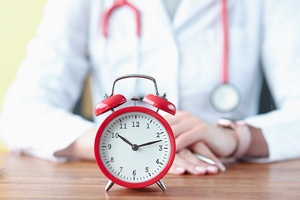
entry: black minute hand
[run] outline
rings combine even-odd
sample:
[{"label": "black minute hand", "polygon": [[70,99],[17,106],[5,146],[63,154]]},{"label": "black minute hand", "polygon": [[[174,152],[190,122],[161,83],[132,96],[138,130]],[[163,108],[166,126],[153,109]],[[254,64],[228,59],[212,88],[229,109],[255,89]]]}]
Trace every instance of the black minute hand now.
[{"label": "black minute hand", "polygon": [[159,140],[150,142],[148,142],[137,146],[140,147],[150,145],[157,143],[162,141],[163,140]]}]

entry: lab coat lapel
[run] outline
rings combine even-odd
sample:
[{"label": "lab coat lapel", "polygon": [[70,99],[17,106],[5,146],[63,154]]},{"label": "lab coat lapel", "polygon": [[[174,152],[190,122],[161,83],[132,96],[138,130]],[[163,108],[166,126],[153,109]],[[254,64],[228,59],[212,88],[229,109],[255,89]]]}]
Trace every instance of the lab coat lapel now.
[{"label": "lab coat lapel", "polygon": [[210,10],[211,9],[207,9],[210,7],[220,3],[220,0],[201,0],[197,1],[193,0],[181,0],[174,17],[173,23],[175,28],[177,29],[186,24],[186,22],[189,22],[191,18],[195,17],[197,15],[204,15],[206,10]]},{"label": "lab coat lapel", "polygon": [[[163,52],[166,54],[165,58],[162,63],[156,63],[160,66],[152,66],[159,68],[159,73],[156,73],[158,70],[152,74],[146,74],[152,76],[157,80],[158,87],[160,94],[167,93],[167,98],[173,103],[177,106],[178,104],[178,55],[178,51],[174,37],[172,23],[169,14],[166,9],[163,0],[151,0],[152,3],[138,0],[129,1],[139,9],[141,13],[142,39],[146,40],[143,36],[147,37],[147,40],[151,39],[158,40],[154,36],[151,38],[149,36],[149,30],[153,31],[157,31],[165,33],[167,32],[168,41],[173,40],[172,42],[166,42],[164,41],[162,45],[166,45],[164,49],[168,49],[168,52]],[[143,54],[143,49],[152,49],[147,46],[141,46],[141,54]],[[148,42],[142,42],[142,44],[147,45],[152,45]],[[143,58],[140,68],[143,68],[143,65],[148,65],[145,63],[143,64]],[[147,33],[143,32],[143,30],[147,30]],[[139,69],[137,69],[137,73],[140,73]],[[145,54],[140,57],[144,58]],[[155,54],[157,52],[151,52]]]},{"label": "lab coat lapel", "polygon": [[[165,7],[164,0],[151,0],[151,2],[147,2],[139,0],[131,0],[130,2],[134,5],[141,11],[142,17],[143,19],[143,15],[148,15],[152,18],[159,18],[161,22],[165,24],[165,26],[169,27],[171,26],[171,22],[169,14],[166,9]],[[142,25],[143,27],[143,24]]]}]

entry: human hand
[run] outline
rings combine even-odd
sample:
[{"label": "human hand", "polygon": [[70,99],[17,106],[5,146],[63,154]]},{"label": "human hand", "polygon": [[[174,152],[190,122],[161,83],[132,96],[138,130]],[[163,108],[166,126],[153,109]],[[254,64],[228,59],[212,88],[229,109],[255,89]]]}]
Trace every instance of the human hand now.
[{"label": "human hand", "polygon": [[[176,150],[177,152],[173,166],[169,171],[169,173],[178,174],[188,173],[197,175],[212,174],[216,174],[220,171],[225,171],[226,169],[222,163],[217,157],[227,157],[233,154],[237,147],[237,136],[233,130],[222,128],[206,123],[187,112],[180,111],[174,116],[165,116],[165,118],[168,122],[173,130],[176,141]],[[198,159],[194,154],[199,154],[204,156],[215,162],[215,165],[209,164]]]},{"label": "human hand", "polygon": [[192,152],[201,154],[202,145],[205,144],[215,156],[220,157],[227,157],[233,154],[237,147],[237,138],[235,132],[232,130],[223,128],[208,124],[196,117],[186,112],[178,111],[175,116],[166,115],[165,118],[170,125],[173,131],[174,135],[176,139],[176,144],[177,152],[185,148],[189,149]]},{"label": "human hand", "polygon": [[169,171],[169,173],[174,174],[182,174],[187,173],[195,175],[216,174],[220,171],[225,171],[226,169],[222,163],[220,161],[209,149],[204,143],[199,142],[198,145],[202,145],[198,147],[201,149],[201,155],[210,159],[214,164],[212,163],[210,164],[198,158],[199,157],[190,150],[186,148],[183,149],[177,152],[172,166]]}]

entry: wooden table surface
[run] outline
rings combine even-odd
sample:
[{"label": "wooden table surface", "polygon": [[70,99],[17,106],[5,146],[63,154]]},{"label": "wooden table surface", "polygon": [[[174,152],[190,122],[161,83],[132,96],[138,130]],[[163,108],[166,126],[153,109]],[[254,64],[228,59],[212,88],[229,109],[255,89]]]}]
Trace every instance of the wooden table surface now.
[{"label": "wooden table surface", "polygon": [[0,170],[0,199],[96,199],[189,199],[187,200],[196,199],[259,199],[263,200],[272,199],[300,199],[300,160],[288,161],[279,163],[267,164],[233,163],[227,165],[227,171],[216,175],[199,176],[183,175],[167,175],[162,179],[167,188],[164,192],[156,185],[141,189],[129,189],[114,185],[109,192],[105,192],[104,188],[107,182],[107,178],[102,175],[95,162],[76,162],[59,164],[28,157],[9,154],[0,154],[0,166],[4,164],[4,169]]}]

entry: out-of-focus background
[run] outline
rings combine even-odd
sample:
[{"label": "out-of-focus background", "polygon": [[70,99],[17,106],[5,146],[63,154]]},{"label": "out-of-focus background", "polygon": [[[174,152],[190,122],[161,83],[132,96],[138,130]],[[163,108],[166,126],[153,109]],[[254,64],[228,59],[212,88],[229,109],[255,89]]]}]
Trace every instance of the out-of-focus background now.
[{"label": "out-of-focus background", "polygon": [[[25,55],[26,47],[29,41],[36,33],[37,27],[41,20],[43,9],[47,0],[1,0],[0,3],[0,128],[1,126],[1,112],[5,94],[11,82],[15,77],[17,70]],[[92,108],[89,88],[88,81],[81,97],[74,109],[74,114],[80,114],[84,117],[91,120],[92,118]],[[266,82],[264,82],[262,90],[261,103],[259,110],[260,113],[264,113],[274,109],[276,107],[267,86]],[[7,151],[1,139],[1,130],[0,132],[0,152]]]},{"label": "out-of-focus background", "polygon": [[[5,94],[10,84],[14,77],[19,66],[25,55],[26,46],[30,39],[35,35],[37,27],[41,19],[43,8],[47,0],[1,0],[0,5],[0,116],[1,114],[2,106]],[[0,133],[0,152],[5,151],[5,147],[1,139],[1,131]],[[0,127],[1,125],[1,116],[0,118]]]}]

